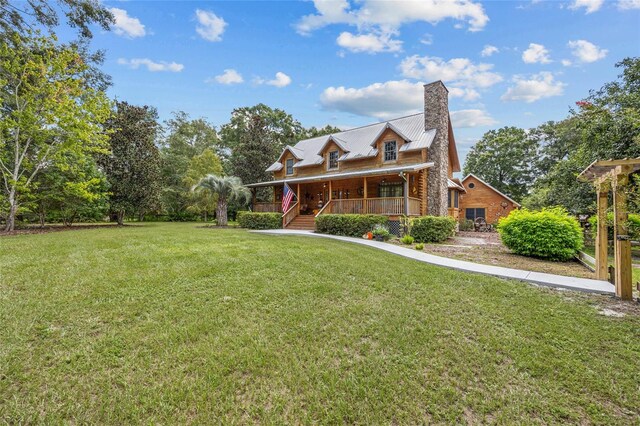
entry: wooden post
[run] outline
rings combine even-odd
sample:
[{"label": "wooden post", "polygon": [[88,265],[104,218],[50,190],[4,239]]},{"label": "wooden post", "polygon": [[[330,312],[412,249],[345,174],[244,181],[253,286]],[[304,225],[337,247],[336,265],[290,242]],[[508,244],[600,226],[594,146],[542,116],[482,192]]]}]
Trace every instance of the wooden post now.
[{"label": "wooden post", "polygon": [[367,214],[368,212],[367,198],[368,198],[367,182],[367,178],[366,176],[364,177],[363,186],[364,184],[363,189],[364,203],[363,201],[364,207],[364,213]]},{"label": "wooden post", "polygon": [[628,214],[626,206],[626,194],[624,191],[629,179],[626,170],[616,170],[614,177],[612,186],[614,199],[614,228],[615,260],[615,285],[616,295],[624,300],[632,300],[632,276],[631,253],[631,242],[628,233]]},{"label": "wooden post", "polygon": [[329,184],[329,195],[328,200],[331,201],[332,199],[332,182],[330,179]]},{"label": "wooden post", "polygon": [[276,203],[277,201],[277,189],[275,185],[271,188],[273,188],[273,202]]},{"label": "wooden post", "polygon": [[602,182],[597,184],[597,215],[598,219],[597,226],[597,232],[595,248],[595,269],[596,279],[603,280],[608,280],[608,233],[606,215],[607,214],[609,182]]},{"label": "wooden post", "polygon": [[404,215],[407,216],[409,215],[409,205],[408,201],[409,189],[409,177],[407,173],[403,174],[404,180]]},{"label": "wooden post", "polygon": [[256,195],[257,189],[255,188],[251,188],[251,195],[252,193],[251,200],[251,205],[250,209],[252,212],[255,208],[256,200]]},{"label": "wooden post", "polygon": [[300,184],[297,184],[297,195],[296,193],[297,201],[297,212],[298,216],[300,212],[300,203],[301,205],[300,199],[301,201],[300,194]]}]

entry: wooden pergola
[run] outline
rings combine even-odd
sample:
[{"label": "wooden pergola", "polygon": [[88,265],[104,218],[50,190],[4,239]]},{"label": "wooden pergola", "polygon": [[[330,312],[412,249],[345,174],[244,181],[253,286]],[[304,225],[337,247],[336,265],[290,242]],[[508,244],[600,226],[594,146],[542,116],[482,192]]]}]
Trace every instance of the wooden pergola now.
[{"label": "wooden pergola", "polygon": [[614,248],[615,288],[616,296],[626,300],[632,300],[632,290],[631,240],[629,236],[627,202],[627,197],[624,190],[629,182],[629,174],[640,170],[640,158],[634,159],[609,160],[595,161],[590,165],[578,176],[579,180],[593,182],[597,192],[597,213],[598,217],[595,256],[596,279],[606,280],[608,273],[608,243],[607,224],[608,192],[613,191],[614,223]]}]

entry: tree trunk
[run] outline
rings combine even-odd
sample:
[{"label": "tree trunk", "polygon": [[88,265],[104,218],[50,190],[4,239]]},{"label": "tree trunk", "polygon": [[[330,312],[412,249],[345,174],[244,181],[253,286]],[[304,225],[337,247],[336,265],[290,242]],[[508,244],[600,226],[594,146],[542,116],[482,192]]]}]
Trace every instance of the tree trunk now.
[{"label": "tree trunk", "polygon": [[39,214],[38,212],[40,228],[44,228],[45,226],[46,212],[43,210],[45,209],[40,209]]},{"label": "tree trunk", "polygon": [[123,209],[124,210],[119,210],[117,213],[117,222],[119,226],[123,226],[124,224],[124,220],[125,210]]},{"label": "tree trunk", "polygon": [[219,200],[217,206],[216,215],[217,213],[217,225],[220,226],[227,226],[227,201],[225,200]]},{"label": "tree trunk", "polygon": [[10,207],[6,225],[5,231],[10,232],[15,229],[15,219],[17,212],[18,206],[15,192],[15,188],[12,188],[9,194],[9,199],[8,199]]},{"label": "tree trunk", "polygon": [[205,209],[204,214],[204,222],[207,223],[207,212]]},{"label": "tree trunk", "polygon": [[143,222],[144,220],[144,212],[140,212],[138,215],[138,220],[139,222]]}]

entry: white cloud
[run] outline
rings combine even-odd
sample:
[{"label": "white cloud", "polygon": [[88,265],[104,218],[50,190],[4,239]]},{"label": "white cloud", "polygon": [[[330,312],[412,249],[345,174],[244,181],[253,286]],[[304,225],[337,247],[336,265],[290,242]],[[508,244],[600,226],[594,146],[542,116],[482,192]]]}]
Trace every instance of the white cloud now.
[{"label": "white cloud", "polygon": [[489,115],[486,111],[478,109],[468,109],[464,110],[452,111],[450,114],[452,125],[456,128],[464,128],[488,126],[497,124],[497,121]]},{"label": "white cloud", "polygon": [[423,37],[419,40],[421,44],[428,45],[432,45],[433,43],[433,35],[428,33],[425,33]]},{"label": "white cloud", "polygon": [[196,11],[196,17],[198,24],[196,27],[196,32],[205,40],[214,42],[221,41],[221,37],[227,25],[223,18],[219,17],[212,12],[198,9]]},{"label": "white cloud", "polygon": [[330,87],[324,90],[320,98],[321,105],[328,110],[342,111],[362,116],[373,117],[379,119],[388,119],[421,111],[423,101],[423,83],[419,82],[415,83],[404,80],[398,81],[389,81],[382,83],[376,83],[360,88]]},{"label": "white cloud", "polygon": [[568,47],[572,49],[572,54],[580,61],[584,63],[590,63],[605,58],[609,50],[599,48],[599,47],[585,40],[576,40],[574,41],[569,41]]},{"label": "white cloud", "polygon": [[135,58],[131,59],[119,58],[117,62],[118,64],[127,66],[133,69],[137,69],[142,66],[146,67],[148,71],[155,72],[161,72],[165,71],[170,72],[180,72],[184,69],[184,65],[174,62],[167,62],[163,61],[157,62],[151,60],[147,58]]},{"label": "white cloud", "polygon": [[400,65],[402,75],[409,78],[418,79],[429,81],[440,80],[450,83],[453,87],[476,88],[487,88],[503,80],[500,74],[491,71],[494,65],[483,63],[475,64],[470,60],[466,58],[455,58],[448,61],[435,57],[413,55],[404,59]]},{"label": "white cloud", "polygon": [[231,69],[225,69],[223,74],[218,75],[213,78],[208,79],[204,82],[210,83],[214,82],[214,81],[218,83],[227,85],[236,84],[242,83],[244,80],[241,74],[236,71],[237,70]]},{"label": "white cloud", "polygon": [[334,24],[346,24],[356,26],[360,29],[378,28],[388,30],[398,30],[402,25],[414,22],[428,22],[434,25],[445,19],[452,19],[464,22],[468,25],[470,31],[478,31],[483,29],[489,20],[481,4],[470,0],[406,0],[401,2],[387,1],[365,0],[354,2],[353,7],[349,0],[313,0],[317,13],[303,16],[296,26],[297,32],[306,35],[317,29]]},{"label": "white cloud", "polygon": [[117,35],[124,36],[130,38],[142,37],[146,35],[145,27],[138,18],[130,17],[125,9],[111,8],[110,11],[113,14],[115,21],[112,28]]},{"label": "white cloud", "polygon": [[402,50],[402,42],[403,41],[391,38],[394,33],[382,33],[378,34],[372,33],[355,35],[349,32],[342,32],[337,39],[337,44],[342,47],[354,52],[378,53],[381,52],[396,52]]},{"label": "white cloud", "polygon": [[522,55],[522,58],[525,63],[544,63],[542,64],[550,63],[549,52],[543,45],[534,43],[530,43],[528,49],[525,50]]},{"label": "white cloud", "polygon": [[515,85],[511,87],[502,95],[501,100],[506,101],[523,101],[529,103],[537,101],[544,98],[562,95],[566,84],[554,80],[554,76],[548,72],[541,72],[531,76],[528,79],[522,76],[514,76],[513,81]]},{"label": "white cloud", "polygon": [[491,56],[495,53],[499,53],[499,49],[495,46],[491,45],[485,45],[482,51],[481,52],[481,56],[483,57],[487,57]]},{"label": "white cloud", "polygon": [[620,10],[640,9],[640,0],[619,0],[617,5]]},{"label": "white cloud", "polygon": [[476,100],[480,98],[480,93],[474,89],[468,88],[452,87],[448,88],[449,92],[449,97],[454,98],[458,98],[456,97],[462,98],[467,101],[472,101]]},{"label": "white cloud", "polygon": [[282,72],[277,72],[274,79],[270,80],[266,80],[258,77],[253,80],[255,84],[265,84],[281,88],[289,85],[293,81],[289,76]]},{"label": "white cloud", "polygon": [[594,12],[600,9],[604,1],[605,0],[574,0],[568,8],[576,10],[581,8],[585,8],[587,14]]}]

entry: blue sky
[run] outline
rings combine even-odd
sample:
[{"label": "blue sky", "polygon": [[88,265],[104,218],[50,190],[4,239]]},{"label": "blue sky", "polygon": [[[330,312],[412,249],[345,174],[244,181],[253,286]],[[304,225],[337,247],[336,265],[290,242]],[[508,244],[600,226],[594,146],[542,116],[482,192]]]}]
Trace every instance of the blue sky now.
[{"label": "blue sky", "polygon": [[117,22],[112,32],[96,31],[92,47],[107,50],[103,69],[114,78],[109,95],[132,103],[154,105],[163,119],[170,117],[172,111],[184,110],[194,117],[205,117],[218,126],[227,122],[233,108],[263,103],[286,110],[306,126],[331,124],[345,129],[418,111],[422,108],[421,84],[442,78],[450,90],[450,108],[461,157],[489,129],[510,125],[529,128],[549,120],[563,119],[575,102],[617,76],[614,64],[627,56],[640,56],[640,0],[513,1],[478,2],[470,0],[363,1],[295,1],[249,1],[202,2],[180,1],[103,1],[116,14]]}]

